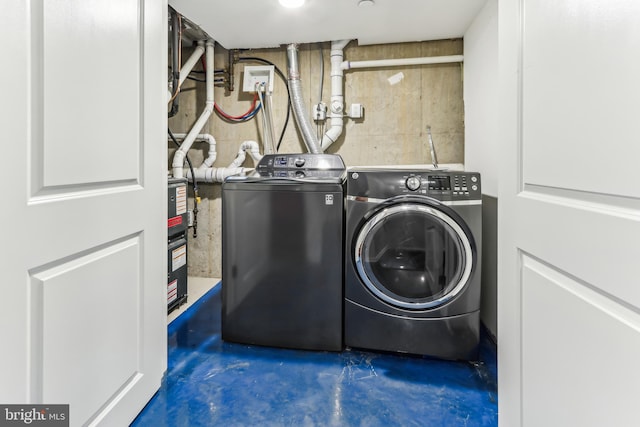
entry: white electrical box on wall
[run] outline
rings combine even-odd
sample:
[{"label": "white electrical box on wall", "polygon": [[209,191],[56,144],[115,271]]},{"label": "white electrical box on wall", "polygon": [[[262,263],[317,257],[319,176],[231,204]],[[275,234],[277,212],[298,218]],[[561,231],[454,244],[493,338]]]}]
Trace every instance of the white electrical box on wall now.
[{"label": "white electrical box on wall", "polygon": [[274,66],[245,66],[244,69],[243,88],[243,92],[253,93],[257,91],[257,88],[262,88],[259,90],[270,94],[273,92]]},{"label": "white electrical box on wall", "polygon": [[364,114],[364,108],[362,104],[351,104],[350,107],[350,112],[349,117],[353,119],[358,119],[363,118]]}]

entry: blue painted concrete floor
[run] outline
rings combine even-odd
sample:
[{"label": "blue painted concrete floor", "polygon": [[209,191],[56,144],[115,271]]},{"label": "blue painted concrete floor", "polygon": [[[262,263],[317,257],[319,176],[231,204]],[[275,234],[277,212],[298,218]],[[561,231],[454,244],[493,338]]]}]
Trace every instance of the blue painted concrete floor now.
[{"label": "blue painted concrete floor", "polygon": [[228,343],[221,340],[220,325],[221,304],[220,285],[217,285],[184,313],[169,325],[168,371],[161,388],[131,425],[138,426],[497,426],[497,370],[495,345],[484,334],[479,363],[455,362],[410,356],[351,350],[340,353],[289,350]]}]

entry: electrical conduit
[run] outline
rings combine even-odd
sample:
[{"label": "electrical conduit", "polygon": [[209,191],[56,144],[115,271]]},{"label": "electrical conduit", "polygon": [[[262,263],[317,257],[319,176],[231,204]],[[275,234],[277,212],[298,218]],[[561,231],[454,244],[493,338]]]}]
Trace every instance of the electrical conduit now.
[{"label": "electrical conduit", "polygon": [[307,110],[302,93],[298,60],[298,48],[296,44],[290,44],[287,48],[288,78],[288,85],[290,92],[291,104],[295,119],[308,151],[314,154],[318,154],[323,152],[319,142],[316,137],[315,132],[307,116]]}]

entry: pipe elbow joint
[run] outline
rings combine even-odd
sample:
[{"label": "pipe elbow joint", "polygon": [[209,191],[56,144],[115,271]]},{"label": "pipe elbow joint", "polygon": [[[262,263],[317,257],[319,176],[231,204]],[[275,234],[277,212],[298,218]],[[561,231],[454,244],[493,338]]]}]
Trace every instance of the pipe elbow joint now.
[{"label": "pipe elbow joint", "polygon": [[185,157],[185,153],[180,149],[178,149],[174,154],[172,165],[173,168],[182,168],[184,161]]}]

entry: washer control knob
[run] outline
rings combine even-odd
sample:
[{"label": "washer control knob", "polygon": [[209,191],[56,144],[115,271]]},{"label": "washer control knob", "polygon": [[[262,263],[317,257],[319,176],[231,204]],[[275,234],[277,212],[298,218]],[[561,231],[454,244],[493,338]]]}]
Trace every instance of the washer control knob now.
[{"label": "washer control knob", "polygon": [[294,163],[296,167],[300,167],[304,166],[305,162],[305,159],[303,158],[296,158],[294,162]]},{"label": "washer control knob", "polygon": [[478,186],[474,184],[474,185],[471,186],[471,188],[473,191],[477,191],[478,190]]},{"label": "washer control knob", "polygon": [[475,176],[471,176],[471,181],[475,183],[476,182],[478,181],[478,178]]},{"label": "washer control knob", "polygon": [[418,190],[420,187],[421,183],[419,178],[414,176],[412,176],[406,179],[406,186],[409,190],[414,191]]}]

